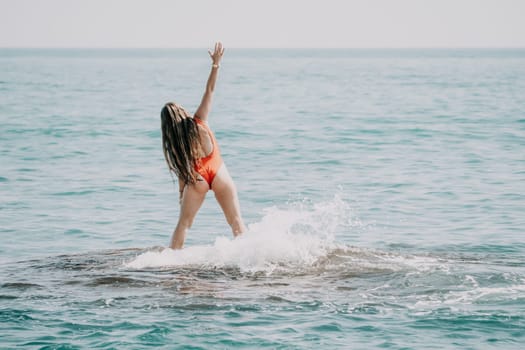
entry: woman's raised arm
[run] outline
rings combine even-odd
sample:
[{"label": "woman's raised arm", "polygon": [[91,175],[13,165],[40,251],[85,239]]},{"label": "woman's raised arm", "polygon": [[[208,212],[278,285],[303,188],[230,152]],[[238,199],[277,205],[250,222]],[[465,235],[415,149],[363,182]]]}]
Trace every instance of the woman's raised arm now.
[{"label": "woman's raised arm", "polygon": [[217,78],[218,71],[220,64],[224,51],[224,49],[221,42],[217,42],[215,45],[214,52],[207,50],[212,60],[212,66],[211,71],[209,77],[207,81],[205,92],[203,96],[200,104],[198,108],[195,113],[195,116],[205,121],[207,120],[209,112],[211,108],[212,97],[216,82]]}]

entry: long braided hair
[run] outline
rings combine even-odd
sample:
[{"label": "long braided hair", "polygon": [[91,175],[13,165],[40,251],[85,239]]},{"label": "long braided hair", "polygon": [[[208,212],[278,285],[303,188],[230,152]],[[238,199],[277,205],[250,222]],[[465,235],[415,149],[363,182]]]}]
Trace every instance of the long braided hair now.
[{"label": "long braided hair", "polygon": [[163,151],[169,170],[175,174],[178,178],[183,180],[186,184],[195,184],[197,180],[196,174],[194,170],[195,165],[202,153],[202,148],[197,123],[189,115],[184,108],[172,102],[168,102],[161,110],[161,120],[162,142]]}]

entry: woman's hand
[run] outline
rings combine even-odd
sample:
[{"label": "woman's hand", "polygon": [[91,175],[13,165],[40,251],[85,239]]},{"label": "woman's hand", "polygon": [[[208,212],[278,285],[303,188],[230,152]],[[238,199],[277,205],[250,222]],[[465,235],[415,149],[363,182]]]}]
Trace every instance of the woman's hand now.
[{"label": "woman's hand", "polygon": [[215,46],[213,53],[209,50],[208,51],[209,54],[212,60],[214,65],[219,65],[220,61],[221,60],[224,53],[224,49],[223,46],[221,42],[217,42],[216,41]]},{"label": "woman's hand", "polygon": [[214,90],[220,64],[224,51],[224,49],[221,42],[216,42],[213,54],[209,49],[208,52],[213,62],[211,70],[206,86],[205,92],[202,98],[201,103],[196,111],[194,115],[204,121],[206,121],[211,108],[212,96]]}]

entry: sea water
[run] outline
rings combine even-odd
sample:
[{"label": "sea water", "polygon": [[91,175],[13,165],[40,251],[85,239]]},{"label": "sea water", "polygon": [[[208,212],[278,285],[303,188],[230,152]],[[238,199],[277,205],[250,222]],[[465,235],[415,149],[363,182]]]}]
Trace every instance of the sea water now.
[{"label": "sea water", "polygon": [[187,237],[184,251],[165,249],[178,217],[178,188],[166,168],[161,149],[159,112],[165,102],[176,101],[193,112],[200,101],[211,63],[205,50],[134,50],[0,49],[0,348],[51,348],[194,349],[264,348],[281,349],[402,349],[522,349],[525,338],[525,50],[253,50],[227,49],[222,63],[209,122],[219,142],[224,159],[236,183],[248,233],[234,240],[211,191]]}]

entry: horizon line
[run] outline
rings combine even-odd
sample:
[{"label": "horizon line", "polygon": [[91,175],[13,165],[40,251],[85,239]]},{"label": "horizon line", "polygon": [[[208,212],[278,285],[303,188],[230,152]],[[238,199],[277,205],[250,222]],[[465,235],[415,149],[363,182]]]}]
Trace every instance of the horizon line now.
[{"label": "horizon line", "polygon": [[[353,47],[298,47],[285,47],[281,46],[271,47],[241,47],[235,46],[233,47],[226,47],[227,50],[233,49],[237,50],[241,49],[258,50],[277,50],[281,49],[286,50],[346,50],[350,49],[363,50],[383,50],[392,49],[405,50],[420,49],[431,50],[470,49],[477,50],[482,49],[525,49],[525,46],[387,46],[383,47],[379,46],[367,47],[361,47],[357,46]],[[60,49],[91,50],[95,49],[122,50],[131,50],[135,49],[140,50],[164,50],[162,49],[171,50],[177,49],[190,50],[210,49],[208,47],[163,47],[131,46],[128,47],[120,46],[41,46],[0,46],[0,49]]]}]

